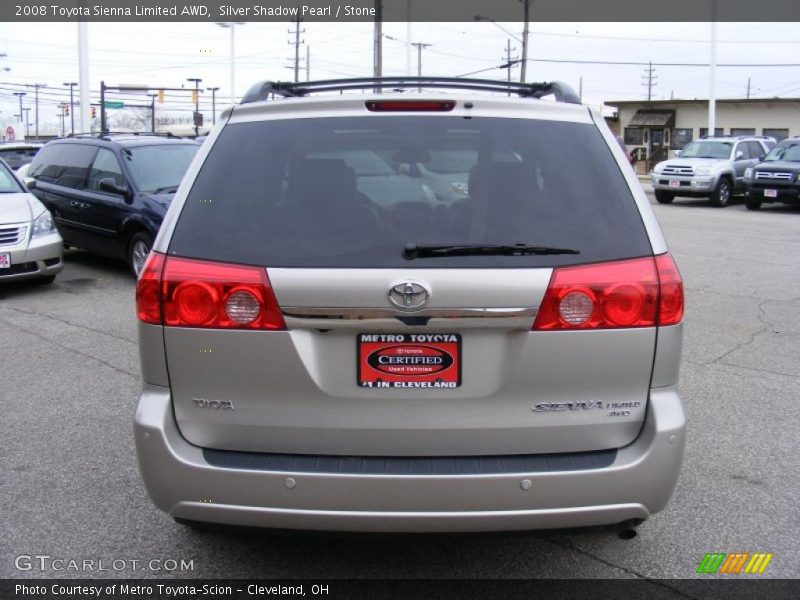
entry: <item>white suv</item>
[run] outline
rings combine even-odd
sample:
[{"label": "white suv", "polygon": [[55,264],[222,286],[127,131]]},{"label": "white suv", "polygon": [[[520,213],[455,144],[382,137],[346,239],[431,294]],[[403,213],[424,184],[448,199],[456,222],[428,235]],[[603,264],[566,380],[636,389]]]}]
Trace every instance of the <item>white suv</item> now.
[{"label": "white suv", "polygon": [[[196,157],[170,207],[136,290],[144,386],[134,421],[141,475],[155,504],[180,522],[206,522],[286,528],[380,531],[449,531],[523,529],[608,524],[636,525],[666,505],[677,479],[684,446],[685,417],[676,387],[681,353],[683,298],[682,282],[640,184],[600,113],[579,104],[575,93],[561,84],[524,84],[478,80],[411,78],[258,85],[223,116]],[[338,94],[361,88],[403,89],[398,93]],[[455,185],[427,186],[430,172]],[[539,100],[552,93],[559,102]]]}]

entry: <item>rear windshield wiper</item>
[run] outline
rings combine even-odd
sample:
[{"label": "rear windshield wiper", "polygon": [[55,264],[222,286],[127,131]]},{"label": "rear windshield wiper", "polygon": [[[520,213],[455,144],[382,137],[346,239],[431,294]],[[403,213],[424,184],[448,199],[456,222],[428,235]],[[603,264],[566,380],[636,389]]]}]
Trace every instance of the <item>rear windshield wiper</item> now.
[{"label": "rear windshield wiper", "polygon": [[520,243],[516,244],[496,245],[477,244],[445,245],[428,245],[411,243],[404,246],[403,257],[409,260],[420,258],[451,256],[497,255],[512,256],[539,255],[580,254],[578,250],[566,248],[560,248],[532,245]]}]

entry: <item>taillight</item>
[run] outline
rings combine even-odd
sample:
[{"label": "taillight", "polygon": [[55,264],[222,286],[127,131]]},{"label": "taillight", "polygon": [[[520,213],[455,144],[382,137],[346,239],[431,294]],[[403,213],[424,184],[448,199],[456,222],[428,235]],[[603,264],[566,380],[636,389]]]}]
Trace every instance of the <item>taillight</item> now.
[{"label": "taillight", "polygon": [[593,329],[644,327],[656,325],[658,298],[658,278],[653,258],[642,258],[622,261],[560,268],[555,269],[533,326],[534,330]]},{"label": "taillight", "polygon": [[684,295],[682,279],[675,263],[670,254],[663,254],[656,257],[655,261],[660,284],[659,325],[663,326],[679,324],[682,320],[684,308]]},{"label": "taillight", "polygon": [[387,101],[369,101],[365,102],[366,108],[372,112],[400,112],[404,111],[409,112],[447,112],[452,111],[456,104],[454,101],[422,100],[389,100]]},{"label": "taillight", "polygon": [[263,329],[272,330],[285,329],[285,323],[269,282],[266,269],[259,267],[238,265],[164,256],[153,253],[150,257],[158,256],[160,262],[154,265],[151,273],[148,269],[150,260],[144,269],[137,288],[137,304],[139,317],[142,321],[176,327],[248,329]]},{"label": "taillight", "polygon": [[163,254],[152,252],[148,257],[137,281],[136,294],[137,315],[140,321],[151,324],[161,324],[162,320],[160,291],[159,290],[165,258]]}]

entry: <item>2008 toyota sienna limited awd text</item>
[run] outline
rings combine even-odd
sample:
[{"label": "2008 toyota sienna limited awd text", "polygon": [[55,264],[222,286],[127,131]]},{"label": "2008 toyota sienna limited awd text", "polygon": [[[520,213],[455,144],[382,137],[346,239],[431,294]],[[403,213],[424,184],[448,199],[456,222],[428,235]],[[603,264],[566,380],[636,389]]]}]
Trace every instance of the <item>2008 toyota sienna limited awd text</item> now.
[{"label": "2008 toyota sienna limited awd text", "polygon": [[[143,388],[134,419],[140,471],[154,504],[180,522],[323,530],[380,531],[459,531],[527,529],[639,523],[665,507],[676,483],[684,448],[685,416],[677,390],[684,306],[682,281],[649,204],[622,150],[598,112],[580,105],[574,92],[561,83],[524,84],[464,79],[406,78],[258,84],[223,116],[193,162],[167,214],[136,288]],[[412,92],[373,93],[375,87]],[[370,94],[337,93],[364,87]]]}]

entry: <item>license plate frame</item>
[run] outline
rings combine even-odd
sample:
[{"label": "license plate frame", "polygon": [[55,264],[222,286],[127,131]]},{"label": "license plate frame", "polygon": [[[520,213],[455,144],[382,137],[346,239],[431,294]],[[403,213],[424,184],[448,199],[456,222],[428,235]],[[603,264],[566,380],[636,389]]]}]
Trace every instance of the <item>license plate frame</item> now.
[{"label": "license plate frame", "polygon": [[461,334],[451,333],[391,334],[373,333],[359,333],[356,337],[356,384],[359,388],[393,390],[439,390],[459,388],[462,384],[462,358],[463,340]]},{"label": "license plate frame", "polygon": [[10,253],[0,253],[0,269],[10,269],[12,265],[11,262]]},{"label": "license plate frame", "polygon": [[776,198],[778,195],[778,190],[776,189],[764,189],[764,195],[765,197]]},{"label": "license plate frame", "polygon": [[681,182],[678,180],[670,180],[668,185],[672,188],[678,188],[681,186]]}]

